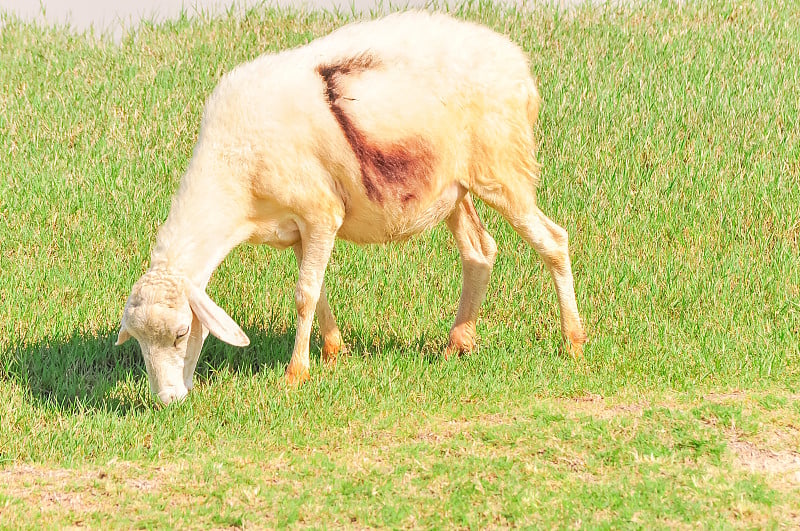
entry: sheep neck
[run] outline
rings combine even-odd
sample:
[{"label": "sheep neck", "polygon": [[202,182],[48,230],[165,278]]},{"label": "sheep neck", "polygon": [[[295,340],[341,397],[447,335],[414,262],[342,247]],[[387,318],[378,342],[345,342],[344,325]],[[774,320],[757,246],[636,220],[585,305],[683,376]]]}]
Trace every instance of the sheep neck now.
[{"label": "sheep neck", "polygon": [[185,276],[195,285],[203,290],[207,285],[213,272],[232,249],[247,238],[243,226],[235,215],[228,215],[224,197],[219,191],[192,183],[187,175],[174,199],[170,213],[166,221],[159,231],[156,243],[151,256],[151,269],[162,269],[174,274]]}]

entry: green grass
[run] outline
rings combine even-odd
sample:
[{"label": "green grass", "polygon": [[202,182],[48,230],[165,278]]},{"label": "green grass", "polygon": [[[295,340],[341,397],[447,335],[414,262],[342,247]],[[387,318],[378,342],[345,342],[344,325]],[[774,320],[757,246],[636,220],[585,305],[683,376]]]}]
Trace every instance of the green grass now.
[{"label": "green grass", "polygon": [[290,390],[281,379],[293,345],[295,261],[291,253],[244,246],[230,254],[213,278],[208,292],[246,329],[252,346],[238,350],[209,337],[198,367],[198,386],[184,404],[154,409],[137,345],[112,346],[130,285],[145,271],[154,236],[192,151],[205,98],[224,71],[261,53],[300,45],[349,21],[346,15],[257,9],[238,16],[143,25],[119,43],[7,20],[0,41],[0,526],[183,527],[408,527],[769,528],[800,525],[800,52],[800,2],[654,2],[627,8],[580,8],[569,14],[541,6],[527,13],[473,2],[453,11],[508,34],[527,51],[545,102],[538,131],[543,172],[539,198],[541,209],[569,230],[578,301],[590,337],[584,365],[561,356],[555,291],[538,257],[493,211],[477,206],[500,251],[481,318],[478,352],[446,363],[441,357],[461,287],[457,250],[445,228],[439,228],[402,245],[366,247],[338,244],[326,276],[329,296],[351,353],[333,370],[320,364],[318,338],[312,348],[312,381]]}]

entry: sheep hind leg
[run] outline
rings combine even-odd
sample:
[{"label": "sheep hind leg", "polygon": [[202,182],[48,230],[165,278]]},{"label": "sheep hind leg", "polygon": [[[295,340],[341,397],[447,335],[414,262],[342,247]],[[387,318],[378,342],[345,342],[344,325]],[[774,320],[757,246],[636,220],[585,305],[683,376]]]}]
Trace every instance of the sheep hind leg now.
[{"label": "sheep hind leg", "polygon": [[537,252],[543,260],[553,279],[557,294],[560,310],[561,330],[569,353],[575,360],[583,357],[583,346],[587,338],[577,307],[568,246],[568,232],[548,218],[535,204],[535,187],[526,179],[517,179],[513,177],[502,180],[502,186],[495,184],[484,187],[477,187],[473,192],[498,211]]},{"label": "sheep hind leg", "polygon": [[[323,341],[322,354],[323,361],[329,364],[334,364],[343,347],[342,337],[334,315],[327,299],[325,286],[323,281],[315,312],[320,328]],[[302,243],[299,242],[293,246],[294,253],[298,263],[298,267],[302,267],[303,251]]]},{"label": "sheep hind leg", "polygon": [[450,333],[449,343],[445,353],[446,358],[453,354],[465,353],[474,349],[476,338],[476,322],[480,307],[485,297],[490,276],[497,250],[496,243],[487,231],[479,218],[469,194],[467,194],[446,221],[447,226],[455,238],[462,262],[462,288],[458,312]]},{"label": "sheep hind leg", "polygon": [[298,315],[296,337],[291,359],[286,370],[286,379],[288,383],[294,385],[302,383],[308,379],[310,370],[309,349],[310,336],[314,314],[321,296],[325,271],[333,249],[335,234],[317,234],[308,239],[302,246],[302,256],[300,260],[299,275],[295,295],[295,299]]}]

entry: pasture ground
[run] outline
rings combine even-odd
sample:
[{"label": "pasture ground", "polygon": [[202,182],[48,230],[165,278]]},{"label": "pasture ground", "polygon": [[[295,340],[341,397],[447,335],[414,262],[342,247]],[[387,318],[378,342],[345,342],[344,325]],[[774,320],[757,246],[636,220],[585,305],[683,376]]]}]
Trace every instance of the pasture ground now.
[{"label": "pasture ground", "polygon": [[654,2],[628,7],[584,7],[568,13],[543,6],[527,11],[468,3],[453,12],[508,34],[528,52],[545,101],[537,132],[543,164],[540,207],[570,232],[578,301],[590,338],[583,364],[562,356],[555,292],[537,256],[492,210],[477,206],[500,251],[481,318],[478,352],[448,362],[441,358],[461,287],[457,250],[443,226],[401,245],[361,248],[340,242],[327,273],[328,293],[350,351],[333,369],[320,363],[318,337],[312,352],[312,379],[299,389],[286,388],[282,379],[293,341],[296,268],[292,253],[245,246],[234,251],[216,272],[208,291],[248,332],[252,346],[238,350],[209,337],[200,361],[197,387],[185,402],[165,409],[153,408],[136,342],[113,348],[121,311],[130,287],[147,266],[150,248],[195,142],[203,102],[223,72],[260,53],[302,44],[348,21],[346,14],[256,9],[239,16],[145,24],[120,42],[7,20],[0,36],[0,527],[322,527],[793,528],[800,524],[800,2]]}]

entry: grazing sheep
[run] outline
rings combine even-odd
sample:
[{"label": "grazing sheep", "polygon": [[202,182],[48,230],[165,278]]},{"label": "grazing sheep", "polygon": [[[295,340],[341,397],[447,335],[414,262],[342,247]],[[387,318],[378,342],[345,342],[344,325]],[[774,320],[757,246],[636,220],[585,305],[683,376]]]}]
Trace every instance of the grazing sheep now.
[{"label": "grazing sheep", "polygon": [[509,39],[486,28],[438,14],[411,12],[344,27],[303,47],[260,57],[225,74],[207,102],[196,148],[153,250],[150,269],[135,283],[124,310],[117,345],[134,336],[141,346],[152,391],[165,403],[186,396],[203,342],[209,332],[228,344],[248,346],[247,335],[204,291],[213,271],[233,248],[243,242],[294,249],[300,270],[295,295],[298,317],[295,345],[285,376],[290,383],[300,383],[309,377],[309,339],[315,310],[323,338],[323,359],[333,361],[342,347],[341,335],[325,294],[323,279],[336,237],[363,244],[403,240],[444,220],[454,236],[463,264],[463,287],[446,354],[469,351],[475,346],[475,322],[486,290],[497,249],[477,215],[470,194],[474,194],[502,214],[543,259],[554,280],[560,306],[561,325],[569,353],[579,358],[586,338],[577,309],[565,230],[548,219],[536,206],[537,167],[532,129],[541,103],[525,55]]}]

